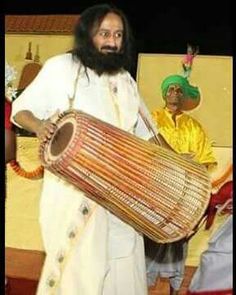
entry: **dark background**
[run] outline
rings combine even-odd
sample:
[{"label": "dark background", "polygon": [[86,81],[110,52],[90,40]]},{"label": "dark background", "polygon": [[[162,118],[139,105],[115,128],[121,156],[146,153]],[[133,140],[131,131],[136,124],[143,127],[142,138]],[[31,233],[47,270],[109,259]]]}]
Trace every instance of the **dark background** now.
[{"label": "dark background", "polygon": [[169,53],[184,54],[186,51],[186,46],[188,42],[199,45],[200,49],[200,54],[207,55],[232,55],[232,34],[231,13],[233,13],[232,0],[217,1],[205,0],[192,1],[182,0],[177,1],[169,0],[161,0],[151,1],[147,0],[105,1],[75,0],[77,1],[67,0],[49,0],[27,1],[12,0],[5,3],[6,14],[79,14],[88,7],[95,4],[106,3],[111,3],[122,9],[127,16],[133,30],[136,42],[136,48],[137,52],[152,53]]}]

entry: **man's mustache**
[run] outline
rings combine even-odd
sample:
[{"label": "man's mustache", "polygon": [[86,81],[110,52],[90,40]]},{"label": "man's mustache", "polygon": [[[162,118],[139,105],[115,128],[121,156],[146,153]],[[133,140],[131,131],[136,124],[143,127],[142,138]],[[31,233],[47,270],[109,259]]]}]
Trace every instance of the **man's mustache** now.
[{"label": "man's mustache", "polygon": [[111,46],[107,45],[102,47],[101,46],[101,50],[107,50],[117,52],[118,51],[118,47],[116,46]]}]

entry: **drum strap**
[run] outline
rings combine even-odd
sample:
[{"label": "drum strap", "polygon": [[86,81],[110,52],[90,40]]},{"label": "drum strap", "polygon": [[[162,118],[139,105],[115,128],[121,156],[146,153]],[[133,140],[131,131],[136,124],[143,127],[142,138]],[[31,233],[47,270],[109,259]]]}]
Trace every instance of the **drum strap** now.
[{"label": "drum strap", "polygon": [[145,125],[149,131],[153,136],[154,137],[152,137],[155,143],[160,146],[162,145],[158,137],[158,131],[151,117],[150,113],[145,104],[143,100],[140,97],[140,102],[139,113]]}]

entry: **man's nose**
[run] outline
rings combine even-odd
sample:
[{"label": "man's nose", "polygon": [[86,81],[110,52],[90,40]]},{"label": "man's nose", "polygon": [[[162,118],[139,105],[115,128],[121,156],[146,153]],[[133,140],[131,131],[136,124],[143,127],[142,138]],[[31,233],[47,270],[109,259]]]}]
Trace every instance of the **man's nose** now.
[{"label": "man's nose", "polygon": [[174,90],[173,93],[173,95],[177,96],[181,95],[180,94],[178,90]]},{"label": "man's nose", "polygon": [[107,41],[107,44],[114,47],[115,45],[116,47],[116,43],[117,41],[115,36],[111,35],[111,37],[110,35]]},{"label": "man's nose", "polygon": [[177,91],[173,90],[171,94],[173,96],[175,96],[179,93]]}]

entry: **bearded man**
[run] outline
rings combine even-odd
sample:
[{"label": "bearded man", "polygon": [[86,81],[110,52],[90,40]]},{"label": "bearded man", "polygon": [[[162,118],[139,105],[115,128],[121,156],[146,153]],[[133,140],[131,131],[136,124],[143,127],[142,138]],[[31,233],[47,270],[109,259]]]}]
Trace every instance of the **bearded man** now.
[{"label": "bearded man", "polygon": [[[139,114],[141,102],[136,83],[128,72],[132,61],[132,38],[127,19],[121,11],[108,5],[98,5],[87,9],[81,15],[75,29],[75,39],[74,48],[71,52],[53,57],[46,62],[36,78],[13,103],[12,120],[18,126],[34,133],[42,141],[49,139],[56,128],[50,119],[57,113],[73,108],[87,113],[121,129],[148,140],[151,136]],[[143,237],[141,234],[87,197],[83,192],[47,171],[45,172],[40,205],[40,222],[46,254],[46,258],[37,293],[41,295],[51,294],[84,295],[146,295],[147,291]]]}]

